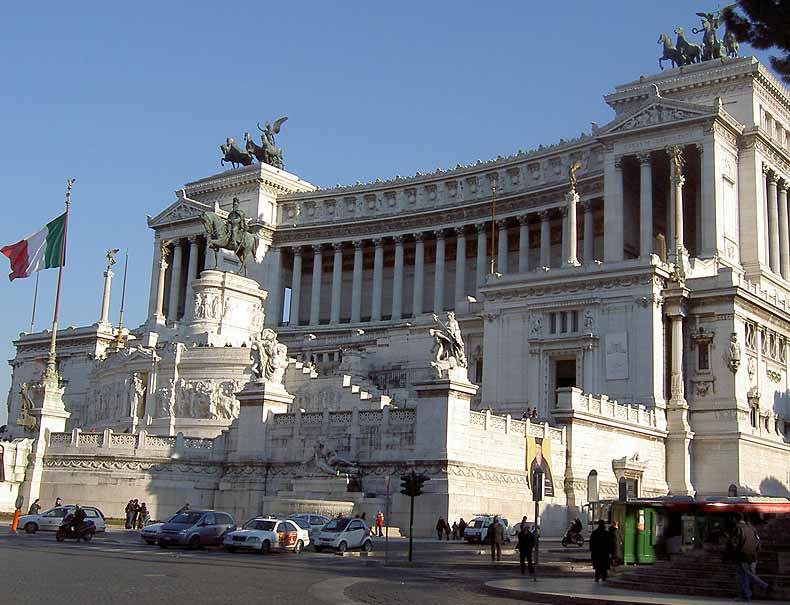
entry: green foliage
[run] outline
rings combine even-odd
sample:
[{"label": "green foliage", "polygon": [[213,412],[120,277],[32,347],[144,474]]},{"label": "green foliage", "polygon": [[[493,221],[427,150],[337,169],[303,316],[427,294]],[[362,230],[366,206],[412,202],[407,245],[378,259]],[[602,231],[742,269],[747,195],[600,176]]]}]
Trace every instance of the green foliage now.
[{"label": "green foliage", "polygon": [[790,0],[739,0],[737,4],[738,10],[725,10],[723,16],[728,30],[732,32],[740,42],[746,42],[758,49],[766,49],[775,48],[782,52],[778,56],[771,56],[771,66],[782,78],[786,82],[790,83]]}]

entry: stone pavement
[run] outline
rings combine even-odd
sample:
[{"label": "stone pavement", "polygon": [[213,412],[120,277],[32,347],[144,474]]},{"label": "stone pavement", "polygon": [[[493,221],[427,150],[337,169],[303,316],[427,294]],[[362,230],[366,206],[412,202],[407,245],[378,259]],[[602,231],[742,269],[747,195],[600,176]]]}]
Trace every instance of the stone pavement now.
[{"label": "stone pavement", "polygon": [[[535,582],[529,578],[518,577],[508,579],[487,581],[483,587],[489,594],[537,603],[567,604],[620,605],[718,605],[724,603],[732,603],[733,599],[678,595],[632,591],[613,588],[603,583],[596,584],[592,578],[540,578]],[[752,603],[776,603],[776,601],[753,600]]]}]

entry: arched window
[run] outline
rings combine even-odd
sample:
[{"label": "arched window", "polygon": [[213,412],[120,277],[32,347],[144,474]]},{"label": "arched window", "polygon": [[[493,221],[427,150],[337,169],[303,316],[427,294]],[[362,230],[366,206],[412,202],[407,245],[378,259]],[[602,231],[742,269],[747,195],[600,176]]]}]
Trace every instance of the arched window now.
[{"label": "arched window", "polygon": [[593,502],[599,500],[599,486],[598,475],[597,471],[593,469],[590,472],[587,479],[587,498],[588,502]]}]

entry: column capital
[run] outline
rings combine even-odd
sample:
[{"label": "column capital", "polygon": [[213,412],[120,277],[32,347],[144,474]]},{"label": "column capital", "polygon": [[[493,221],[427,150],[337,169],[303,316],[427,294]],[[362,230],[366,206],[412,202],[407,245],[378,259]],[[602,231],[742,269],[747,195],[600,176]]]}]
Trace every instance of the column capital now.
[{"label": "column capital", "polygon": [[769,165],[765,163],[763,163],[761,167],[762,173],[766,176],[768,176],[771,171],[772,173],[772,171]]},{"label": "column capital", "polygon": [[396,246],[402,246],[404,242],[405,236],[402,234],[397,234],[391,237]]},{"label": "column capital", "polygon": [[640,165],[650,164],[652,160],[652,156],[650,152],[644,152],[636,154],[636,158]]},{"label": "column capital", "polygon": [[683,186],[685,182],[685,177],[682,175],[672,175],[671,180],[672,184],[676,186]]},{"label": "column capital", "polygon": [[418,232],[413,234],[413,235],[415,242],[422,242],[424,239],[424,233],[422,232]]},{"label": "column capital", "polygon": [[197,245],[200,237],[198,234],[193,234],[186,237],[190,245]]},{"label": "column capital", "polygon": [[484,223],[479,223],[475,224],[475,229],[479,235],[481,233],[485,234],[487,230],[487,223],[483,222]]},{"label": "column capital", "polygon": [[465,237],[466,233],[466,227],[464,226],[458,226],[453,228],[454,231],[457,237]]},{"label": "column capital", "polygon": [[361,250],[363,246],[363,240],[356,240],[352,242],[352,243],[355,250]]},{"label": "column capital", "polygon": [[105,270],[104,275],[105,278],[109,278],[111,279],[115,275],[113,271],[109,268]]},{"label": "column capital", "polygon": [[525,215],[521,215],[517,217],[518,223],[521,225],[527,225],[529,222],[529,216],[530,215],[526,214]]},{"label": "column capital", "polygon": [[561,217],[565,218],[568,214],[568,208],[567,206],[563,206],[559,208],[558,209],[559,212]]},{"label": "column capital", "polygon": [[322,252],[322,245],[320,244],[313,244],[311,247],[315,255],[320,255]]},{"label": "column capital", "polygon": [[507,220],[505,219],[500,219],[496,221],[497,228],[501,230],[507,228]]},{"label": "column capital", "polygon": [[301,256],[302,254],[302,246],[293,246],[292,249],[293,254],[296,256]]},{"label": "column capital", "polygon": [[779,179],[778,175],[775,170],[770,170],[767,174],[768,182],[771,184],[777,184]]},{"label": "column capital", "polygon": [[333,248],[335,253],[342,252],[342,250],[343,242],[333,242],[332,245]]},{"label": "column capital", "polygon": [[623,164],[623,156],[619,156],[614,158],[614,168],[617,170],[622,170]]},{"label": "column capital", "polygon": [[433,232],[434,236],[437,240],[444,240],[445,238],[445,234],[443,229],[438,229]]},{"label": "column capital", "polygon": [[594,207],[594,201],[595,200],[590,199],[586,200],[580,201],[580,205],[582,209],[585,213],[588,212],[592,212]]},{"label": "column capital", "polygon": [[543,222],[547,222],[550,220],[550,216],[551,214],[550,210],[543,210],[538,212],[539,219]]},{"label": "column capital", "polygon": [[375,247],[378,248],[382,248],[383,246],[384,238],[382,237],[377,237],[372,240]]}]

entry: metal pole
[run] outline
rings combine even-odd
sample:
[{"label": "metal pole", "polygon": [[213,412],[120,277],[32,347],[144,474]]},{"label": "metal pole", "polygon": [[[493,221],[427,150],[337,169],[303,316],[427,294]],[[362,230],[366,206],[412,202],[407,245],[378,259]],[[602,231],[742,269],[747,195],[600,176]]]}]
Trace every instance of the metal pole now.
[{"label": "metal pole", "polygon": [[492,200],[492,215],[491,213],[492,231],[491,244],[490,274],[494,275],[495,271],[496,237],[497,233],[496,226],[496,180],[491,180]]},{"label": "metal pole", "polygon": [[119,315],[119,320],[116,338],[119,347],[122,343],[122,336],[123,318],[125,302],[125,293],[127,281],[128,261],[128,248],[125,253],[125,260],[122,284],[122,294]]},{"label": "metal pole", "polygon": [[389,564],[388,563],[388,530],[390,519],[389,520],[390,510],[390,475],[388,474],[385,478],[386,488],[385,521],[385,565]]},{"label": "metal pole", "polygon": [[34,297],[32,311],[30,333],[34,332],[35,319],[37,303],[37,298],[39,283],[39,279],[40,273],[38,270],[36,273],[36,279],[34,293]]},{"label": "metal pole", "polygon": [[64,230],[57,284],[50,347],[44,378],[54,379],[58,378],[56,359],[56,341],[57,327],[62,279],[63,267],[65,263],[65,255],[67,238],[69,209],[71,202],[70,200],[71,192],[75,179],[72,178],[67,180],[67,189],[65,203],[66,209],[64,223]]},{"label": "metal pole", "polygon": [[[409,535],[409,542],[408,561],[412,563],[413,545],[413,528],[414,506],[414,497],[413,492],[410,498],[410,512]],[[415,473],[412,469],[411,474],[411,481],[412,487],[415,483]]]},{"label": "metal pole", "polygon": [[[539,512],[540,502],[535,500],[535,528],[536,526],[535,534],[536,532],[535,541],[535,558],[534,565],[537,567],[539,560],[539,551],[540,529],[540,521]],[[542,474],[541,479],[542,481]]]}]

